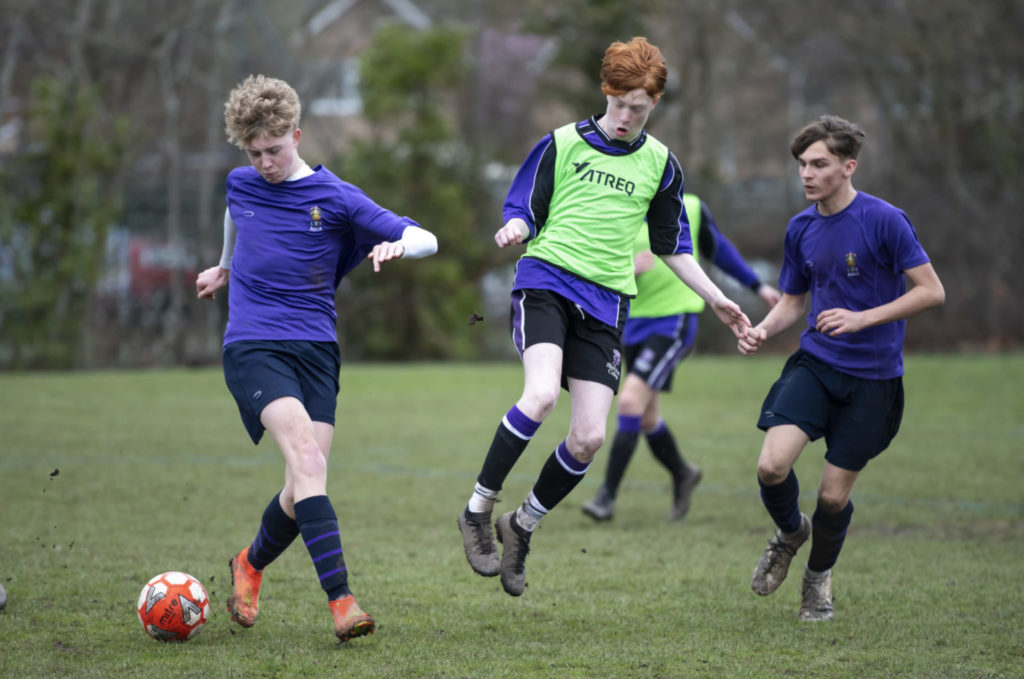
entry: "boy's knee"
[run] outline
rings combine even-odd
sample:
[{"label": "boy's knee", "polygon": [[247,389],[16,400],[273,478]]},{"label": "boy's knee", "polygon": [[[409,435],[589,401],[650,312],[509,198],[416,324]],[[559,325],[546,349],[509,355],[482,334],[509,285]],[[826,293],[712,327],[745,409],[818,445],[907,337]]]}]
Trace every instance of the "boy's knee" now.
[{"label": "boy's knee", "polygon": [[787,479],[791,467],[778,464],[773,460],[763,457],[758,461],[757,473],[758,477],[763,484],[768,486],[780,484]]},{"label": "boy's knee", "polygon": [[845,494],[832,492],[827,489],[820,489],[818,496],[817,505],[820,511],[827,514],[838,514],[844,511],[849,503],[849,499]]},{"label": "boy's knee", "polygon": [[603,445],[605,441],[605,432],[602,430],[596,430],[591,432],[574,433],[568,442],[571,450],[576,451],[573,455],[577,459],[584,463],[588,463],[593,459],[597,452]]}]

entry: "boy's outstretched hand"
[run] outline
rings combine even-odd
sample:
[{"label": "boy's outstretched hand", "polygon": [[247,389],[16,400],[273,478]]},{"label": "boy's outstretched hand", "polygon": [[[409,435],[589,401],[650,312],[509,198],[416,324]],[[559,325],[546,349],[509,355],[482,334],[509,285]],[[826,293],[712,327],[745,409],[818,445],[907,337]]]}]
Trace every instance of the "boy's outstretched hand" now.
[{"label": "boy's outstretched hand", "polygon": [[712,308],[720,320],[726,325],[730,327],[737,338],[741,338],[746,330],[751,326],[749,319],[742,311],[736,303],[728,299],[723,299],[723,301],[711,304]]},{"label": "boy's outstretched hand", "polygon": [[214,266],[199,273],[196,280],[197,296],[200,299],[214,299],[216,291],[226,285],[229,279],[230,271],[219,266]]},{"label": "boy's outstretched hand", "polygon": [[367,259],[372,260],[373,264],[374,272],[380,272],[380,263],[395,259],[399,259],[404,255],[405,249],[403,244],[399,242],[383,242],[374,246],[372,251],[368,254]]},{"label": "boy's outstretched hand", "polygon": [[763,328],[755,327],[748,327],[744,334],[738,338],[738,349],[743,355],[754,355],[767,339],[767,332]]}]

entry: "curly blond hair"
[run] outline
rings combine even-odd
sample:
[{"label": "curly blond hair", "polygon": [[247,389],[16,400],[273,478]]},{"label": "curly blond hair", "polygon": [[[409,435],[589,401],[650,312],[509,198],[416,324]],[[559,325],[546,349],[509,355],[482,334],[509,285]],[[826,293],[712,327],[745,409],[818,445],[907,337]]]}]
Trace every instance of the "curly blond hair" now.
[{"label": "curly blond hair", "polygon": [[262,75],[250,75],[232,90],[225,105],[224,116],[228,141],[243,149],[254,139],[262,134],[272,137],[283,136],[298,128],[301,111],[301,106],[298,95],[290,85],[282,80]]}]

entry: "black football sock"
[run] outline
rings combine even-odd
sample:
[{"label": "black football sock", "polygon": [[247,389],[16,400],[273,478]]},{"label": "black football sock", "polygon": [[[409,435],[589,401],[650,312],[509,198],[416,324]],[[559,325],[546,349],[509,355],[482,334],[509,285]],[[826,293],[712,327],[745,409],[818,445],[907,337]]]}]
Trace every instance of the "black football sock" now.
[{"label": "black football sock", "polygon": [[609,454],[604,482],[604,486],[612,500],[616,497],[618,488],[637,445],[640,430],[641,416],[634,416],[618,415],[618,426]]},{"label": "black football sock", "polygon": [[653,431],[645,433],[646,439],[653,455],[670,473],[675,481],[680,481],[686,477],[685,461],[679,452],[673,435],[663,420]]},{"label": "black football sock", "polygon": [[526,416],[514,405],[503,418],[496,431],[477,480],[481,486],[494,491],[501,490],[503,482],[525,449],[541,423]]},{"label": "black football sock", "polygon": [[534,486],[532,492],[543,507],[550,511],[574,489],[582,479],[589,467],[589,463],[580,463],[569,453],[564,440],[549,457],[542,469]]}]

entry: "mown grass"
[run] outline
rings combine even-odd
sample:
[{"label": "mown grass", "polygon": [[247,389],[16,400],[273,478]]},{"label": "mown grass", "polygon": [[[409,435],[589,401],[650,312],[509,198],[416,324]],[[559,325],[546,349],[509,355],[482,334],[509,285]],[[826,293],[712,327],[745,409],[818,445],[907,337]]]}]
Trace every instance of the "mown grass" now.
[{"label": "mown grass", "polygon": [[[226,560],[252,537],[263,508],[281,482],[283,467],[273,443],[249,444],[218,369],[0,376],[0,576],[10,600],[0,615],[0,676],[7,677],[960,677],[1016,677],[1024,674],[1024,356],[908,356],[907,409],[900,437],[862,476],[854,491],[856,510],[844,553],[834,572],[836,621],[812,625],[798,623],[799,576],[765,599],[749,592],[749,574],[772,530],[758,497],[753,473],[761,437],[753,424],[761,400],[784,358],[694,357],[681,368],[664,410],[688,457],[706,472],[686,521],[670,525],[668,479],[642,446],[636,451],[611,524],[595,525],[579,511],[600,482],[604,453],[581,486],[546,519],[533,540],[526,593],[518,600],[504,595],[496,579],[479,578],[466,565],[454,518],[467,499],[493,430],[522,387],[518,364],[344,365],[329,489],[339,515],[353,590],[379,623],[376,635],[338,646],[308,557],[298,543],[266,572],[259,623],[247,631],[231,624],[223,608],[230,584]],[[213,600],[212,620],[196,639],[184,645],[161,645],[145,636],[133,611],[138,592],[150,576],[171,569],[187,571],[203,580]],[[549,452],[565,434],[569,400],[564,397],[506,483],[501,508],[520,503]],[[824,448],[814,443],[798,463],[804,509],[811,509]]]}]

